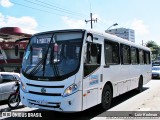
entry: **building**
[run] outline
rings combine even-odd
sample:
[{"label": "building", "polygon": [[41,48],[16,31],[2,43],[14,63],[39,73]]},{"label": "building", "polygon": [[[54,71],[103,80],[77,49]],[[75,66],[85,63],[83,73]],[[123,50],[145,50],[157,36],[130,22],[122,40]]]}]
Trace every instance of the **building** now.
[{"label": "building", "polygon": [[[23,33],[20,28],[16,27],[3,27],[5,28],[0,28],[0,71],[7,71],[9,72],[17,70],[21,68],[22,59],[23,57],[24,51],[28,42],[21,42],[15,43],[16,40],[24,38],[28,37],[27,38],[31,37],[31,35],[29,34]],[[18,45],[19,47],[19,52],[17,56],[15,54],[15,46]]]},{"label": "building", "polygon": [[125,28],[119,28],[115,29],[111,29],[104,31],[107,33],[113,34],[124,39],[126,39],[132,42],[135,42],[135,34],[134,30]]}]

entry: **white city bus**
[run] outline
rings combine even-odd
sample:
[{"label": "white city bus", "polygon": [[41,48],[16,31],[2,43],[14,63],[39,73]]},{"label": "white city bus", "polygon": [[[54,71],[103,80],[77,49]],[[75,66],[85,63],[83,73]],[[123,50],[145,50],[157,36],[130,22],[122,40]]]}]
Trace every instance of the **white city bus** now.
[{"label": "white city bus", "polygon": [[22,103],[26,106],[50,110],[65,112],[73,112],[82,111],[99,104],[101,104],[103,109],[109,109],[112,99],[113,98],[126,92],[134,89],[138,89],[140,93],[143,89],[143,85],[147,83],[151,78],[151,53],[149,48],[142,46],[121,38],[105,33],[99,33],[94,31],[81,29],[74,30],[64,30],[52,31],[40,33],[33,35],[30,39],[24,55],[22,66],[21,81],[20,94]]}]

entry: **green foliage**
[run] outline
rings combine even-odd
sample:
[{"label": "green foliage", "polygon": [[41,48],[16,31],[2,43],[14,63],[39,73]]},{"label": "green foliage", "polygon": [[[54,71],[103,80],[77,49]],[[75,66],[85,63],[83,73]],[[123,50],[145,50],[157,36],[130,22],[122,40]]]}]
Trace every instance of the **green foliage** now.
[{"label": "green foliage", "polygon": [[152,53],[152,59],[154,60],[158,59],[157,58],[160,54],[160,47],[156,42],[151,40],[152,41],[148,41],[146,44],[146,47],[149,47],[151,49]]}]

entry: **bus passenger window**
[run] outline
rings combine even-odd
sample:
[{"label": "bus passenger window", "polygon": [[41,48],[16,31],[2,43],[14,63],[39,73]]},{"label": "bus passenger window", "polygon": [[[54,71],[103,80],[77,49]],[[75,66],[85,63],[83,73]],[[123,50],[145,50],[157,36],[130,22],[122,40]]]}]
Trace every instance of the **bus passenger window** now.
[{"label": "bus passenger window", "polygon": [[138,58],[138,49],[134,47],[131,47],[131,63],[134,64],[138,64],[139,63]]},{"label": "bus passenger window", "polygon": [[121,58],[122,64],[130,64],[131,62],[131,57],[130,50],[130,46],[122,44],[121,45]]},{"label": "bus passenger window", "polygon": [[96,64],[94,65],[99,64],[100,64],[101,58],[101,45],[92,43],[88,43],[87,46],[87,51],[86,60],[86,64],[94,64],[92,65]]},{"label": "bus passenger window", "polygon": [[144,60],[145,64],[150,64],[150,52],[148,51],[144,51],[144,53],[145,57],[144,55],[145,61]]},{"label": "bus passenger window", "polygon": [[105,50],[104,48],[105,56],[105,63],[111,65],[119,64],[120,63],[119,54],[119,44],[115,42],[109,41],[107,40],[105,43]]},{"label": "bus passenger window", "polygon": [[144,51],[139,49],[139,60],[140,64],[144,64]]},{"label": "bus passenger window", "polygon": [[87,46],[86,53],[86,57],[85,55],[86,60],[84,64],[84,77],[90,74],[94,71],[100,66],[101,60],[101,45],[100,44],[92,43],[88,43]]}]

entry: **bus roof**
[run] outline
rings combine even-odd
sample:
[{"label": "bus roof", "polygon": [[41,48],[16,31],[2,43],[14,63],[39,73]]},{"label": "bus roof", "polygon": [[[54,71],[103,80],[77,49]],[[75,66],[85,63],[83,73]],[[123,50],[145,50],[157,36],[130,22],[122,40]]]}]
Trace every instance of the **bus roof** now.
[{"label": "bus roof", "polygon": [[110,33],[101,32],[93,30],[88,30],[88,32],[103,36],[104,36],[105,39],[115,41],[113,42],[123,43],[127,45],[128,45],[142,49],[144,49],[150,51],[150,48],[146,47],[136,43],[130,41],[126,39],[121,38],[115,35],[109,34]]},{"label": "bus roof", "polygon": [[125,39],[118,37],[115,35],[114,35],[107,33],[94,30],[88,29],[64,29],[62,30],[56,30],[43,32],[34,34],[35,35],[44,34],[48,33],[52,33],[53,31],[56,32],[68,32],[66,31],[75,32],[82,31],[86,31],[90,33],[96,34],[104,37],[105,39],[114,41],[119,43],[123,43],[127,45],[128,45],[142,49],[150,51],[150,48],[146,47],[136,43],[134,43]]}]

